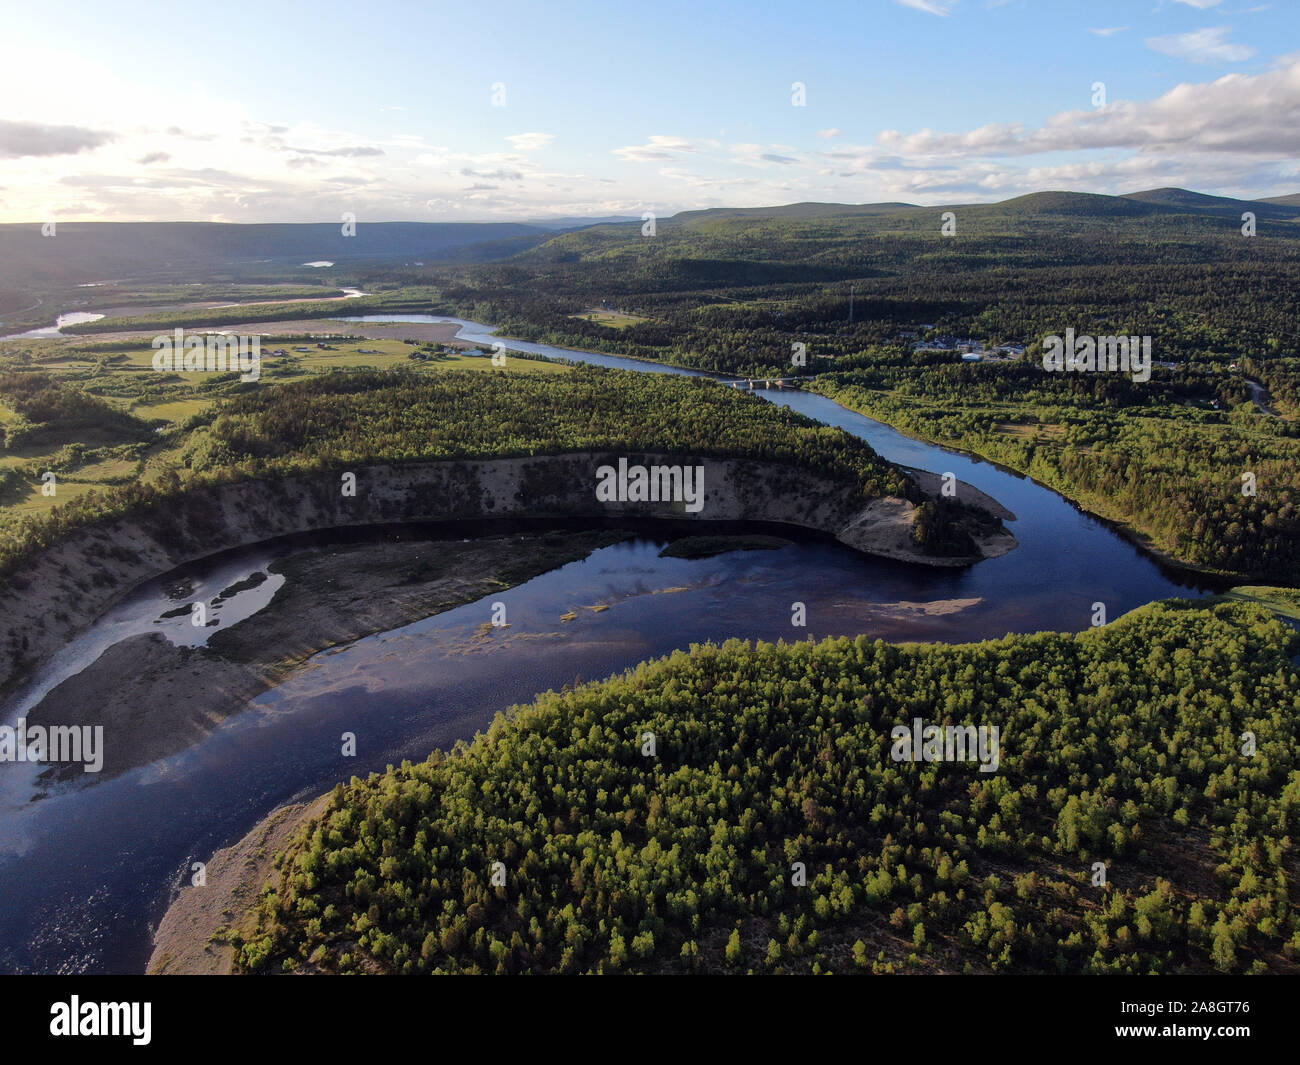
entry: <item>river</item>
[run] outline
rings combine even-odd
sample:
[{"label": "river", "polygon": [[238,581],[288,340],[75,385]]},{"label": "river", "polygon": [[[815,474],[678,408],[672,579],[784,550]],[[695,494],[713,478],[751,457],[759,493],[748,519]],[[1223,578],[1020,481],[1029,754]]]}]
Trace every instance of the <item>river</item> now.
[{"label": "river", "polygon": [[[323,653],[187,751],[112,779],[58,787],[33,803],[21,777],[1,773],[0,803],[0,972],[139,972],[148,960],[153,927],[195,863],[238,838],[279,804],[328,791],[337,782],[448,746],[484,727],[499,710],[582,678],[597,679],[695,642],[740,637],[772,640],[859,634],[894,640],[966,641],[1042,629],[1077,630],[1088,627],[1095,602],[1103,603],[1110,618],[1156,598],[1202,595],[1208,588],[1170,572],[1055,493],[1007,470],[915,440],[809,392],[755,393],[861,437],[887,459],[940,473],[951,472],[1002,502],[1018,515],[1008,526],[1021,543],[1011,554],[964,569],[934,569],[864,557],[838,544],[803,538],[777,551],[735,552],[698,561],[658,557],[664,540],[647,531],[505,592]],[[149,629],[183,593],[167,591],[178,584],[218,590],[264,568],[287,548],[257,544],[141,586],[48,665],[29,692],[76,671],[118,638]],[[510,349],[647,372],[694,375],[694,371],[510,340]],[[272,600],[278,584],[270,580],[232,604],[223,623],[231,624]],[[505,602],[511,627],[487,640],[474,638],[496,600]],[[459,320],[461,339],[490,345],[495,339],[486,326]],[[343,758],[339,740],[344,731],[357,734],[357,757]],[[793,602],[805,603],[807,628],[791,627]],[[189,639],[181,622],[159,626],[170,638]],[[392,320],[434,322],[450,319],[408,314]],[[4,719],[11,720],[20,704],[10,702]]]}]

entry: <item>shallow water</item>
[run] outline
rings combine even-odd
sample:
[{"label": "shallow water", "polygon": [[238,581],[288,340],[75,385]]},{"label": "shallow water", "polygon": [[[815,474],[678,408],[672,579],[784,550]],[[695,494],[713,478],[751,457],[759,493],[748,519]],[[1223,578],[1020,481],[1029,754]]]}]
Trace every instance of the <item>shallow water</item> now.
[{"label": "shallow water", "polygon": [[83,312],[69,312],[58,316],[54,325],[27,331],[22,333],[0,336],[0,341],[24,339],[50,339],[62,336],[62,329],[68,326],[97,321],[104,317],[103,313]]}]

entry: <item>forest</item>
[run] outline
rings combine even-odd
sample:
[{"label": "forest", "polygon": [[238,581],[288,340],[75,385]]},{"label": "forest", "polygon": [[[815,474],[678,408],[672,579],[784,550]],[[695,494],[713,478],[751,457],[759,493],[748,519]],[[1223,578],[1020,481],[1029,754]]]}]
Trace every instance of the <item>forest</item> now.
[{"label": "forest", "polygon": [[98,436],[120,441],[142,441],[148,438],[149,428],[142,422],[102,399],[81,389],[67,387],[54,376],[41,372],[19,373],[0,373],[0,395],[6,399],[16,416],[10,424],[0,424],[0,450],[14,450],[70,436],[86,437]]},{"label": "forest", "polygon": [[[642,236],[639,226],[603,226],[559,236],[508,261],[464,270],[429,271],[435,307],[502,326],[508,335],[745,375],[799,372],[791,363],[791,342],[807,343],[809,373],[930,324],[939,332],[994,342],[1028,342],[1071,326],[1081,333],[1151,335],[1158,360],[1202,360],[1224,366],[1245,356],[1262,361],[1300,356],[1300,329],[1293,316],[1291,295],[1300,284],[1300,229],[1293,210],[1266,221],[1262,210],[1258,236],[1242,236],[1239,214],[1185,211],[1113,197],[1044,192],[999,204],[955,206],[956,234],[940,234],[940,209],[909,208],[823,216],[809,212],[699,212],[661,221],[653,238]],[[580,311],[602,303],[649,318],[618,329],[582,318]]]},{"label": "forest", "polygon": [[[189,489],[246,478],[269,478],[362,464],[552,454],[589,450],[651,452],[781,462],[854,485],[863,503],[888,494],[920,504],[925,498],[912,480],[850,434],[704,379],[653,375],[590,366],[556,374],[448,369],[430,373],[404,370],[331,372],[267,387],[227,385],[228,392],[190,416],[176,432],[176,462],[151,480],[138,479],[77,495],[44,511],[8,521],[0,549],[0,576],[13,572],[26,557],[75,528],[160,507]],[[90,412],[124,433],[139,432],[140,423],[73,385],[29,371],[0,377],[0,393],[24,412],[25,434],[51,429],[56,423],[29,418],[69,419]],[[927,515],[926,536],[935,553],[953,552],[970,541],[948,526],[967,517],[944,509]]]},{"label": "forest", "polygon": [[427,375],[409,372],[329,374],[271,389],[248,390],[194,419],[185,465],[197,472],[238,465],[256,471],[284,473],[351,462],[544,454],[599,449],[634,451],[658,449],[676,453],[783,461],[858,481],[864,501],[891,494],[918,501],[922,498],[910,480],[863,442],[842,431],[704,379],[655,375],[580,365],[564,375],[450,371]]},{"label": "forest", "polygon": [[[705,645],[512,709],[470,743],[336,787],[327,807],[277,859],[279,872],[256,904],[255,925],[224,930],[244,971],[377,973],[944,972],[1100,973],[1295,972],[1300,943],[1291,819],[1300,803],[1297,744],[1300,717],[1299,636],[1257,604],[1158,602],[1083,634],[1039,633],[968,645],[893,645],[863,637],[802,643]],[[919,716],[929,722],[1001,728],[1001,768],[990,776],[968,763],[892,761],[890,730]]]},{"label": "forest", "polygon": [[1260,577],[1277,583],[1300,584],[1300,428],[1293,422],[1259,413],[1253,403],[1239,402],[1234,385],[1190,368],[1140,385],[1118,375],[1049,375],[1024,362],[911,366],[886,357],[871,368],[823,375],[808,386],[842,404],[928,440],[967,450],[1022,471],[1106,518],[1130,525],[1149,546],[1192,565],[1216,572]]}]

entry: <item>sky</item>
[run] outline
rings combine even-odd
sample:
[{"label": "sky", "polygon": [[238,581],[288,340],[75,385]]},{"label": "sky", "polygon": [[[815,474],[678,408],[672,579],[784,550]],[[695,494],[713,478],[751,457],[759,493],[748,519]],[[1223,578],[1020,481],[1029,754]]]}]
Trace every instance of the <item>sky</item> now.
[{"label": "sky", "polygon": [[656,0],[652,3],[480,0],[170,3],[0,1],[0,222],[185,220],[238,222],[379,221],[489,221],[675,213],[679,210],[813,201],[942,204],[994,201],[1048,188],[1117,194],[1169,185],[1246,198],[1300,193],[1300,0],[848,0],[844,2]]}]

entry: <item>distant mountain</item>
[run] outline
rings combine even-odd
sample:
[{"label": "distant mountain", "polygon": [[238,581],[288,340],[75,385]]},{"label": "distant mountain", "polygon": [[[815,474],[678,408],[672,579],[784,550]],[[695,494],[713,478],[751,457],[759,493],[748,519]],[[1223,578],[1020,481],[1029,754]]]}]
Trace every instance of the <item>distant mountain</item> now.
[{"label": "distant mountain", "polygon": [[995,203],[971,205],[952,205],[954,210],[980,209],[986,212],[1020,216],[1033,215],[1088,217],[1140,217],[1154,212],[1159,208],[1126,197],[1063,191],[1045,191],[1030,194]]},{"label": "distant mountain", "polygon": [[1234,204],[1240,201],[1227,197],[1202,193],[1175,187],[1163,187],[1126,194],[1122,198],[1160,206],[1193,209],[1217,207]]},{"label": "distant mountain", "polygon": [[[950,270],[969,270],[985,266],[1038,265],[1049,243],[1055,261],[1073,261],[1072,255],[1108,262],[1106,246],[1114,241],[1136,248],[1182,248],[1166,254],[1185,255],[1190,241],[1215,241],[1239,234],[1243,213],[1253,212],[1268,235],[1300,241],[1300,204],[1248,201],[1166,187],[1119,196],[1065,191],[1037,192],[999,202],[949,205],[801,203],[763,208],[728,208],[685,211],[659,220],[655,239],[647,239],[636,225],[602,225],[561,233],[519,255],[521,265],[548,264],[568,273],[584,268],[599,276],[606,291],[693,291],[703,288],[814,284],[878,276],[878,271],[903,270],[916,255],[945,260]],[[926,244],[939,233],[942,212],[955,212],[958,232],[979,243]],[[1146,250],[1126,252],[1142,262]]]},{"label": "distant mountain", "polygon": [[1234,216],[1239,219],[1244,211],[1252,211],[1260,218],[1291,219],[1300,216],[1300,211],[1293,209],[1300,207],[1300,198],[1293,197],[1290,204],[1285,202],[1287,198],[1271,200],[1245,200],[1201,193],[1179,188],[1166,187],[1128,194],[1122,198],[1165,209],[1227,217]]},{"label": "distant mountain", "polygon": [[55,236],[43,236],[38,223],[0,225],[0,285],[20,285],[45,282],[82,283],[124,278],[199,277],[218,269],[264,265],[295,266],[316,260],[345,264],[379,260],[460,261],[513,255],[554,235],[551,229],[519,223],[360,222],[353,236],[343,236],[341,224],[101,223],[58,223]]},{"label": "distant mountain", "polygon": [[[532,253],[541,261],[570,262],[613,249],[632,249],[640,239],[640,216],[609,215],[596,217],[569,216],[514,223],[359,222],[354,236],[343,237],[340,224],[100,223],[59,223],[55,237],[42,237],[38,223],[0,225],[0,289],[27,303],[28,293],[50,287],[114,280],[205,280],[216,275],[234,280],[252,277],[282,277],[308,262],[325,261],[342,266],[389,262],[426,264],[483,262]],[[1129,219],[1161,226],[1183,218],[1240,222],[1241,214],[1252,210],[1262,222],[1300,222],[1300,194],[1246,201],[1171,187],[1114,196],[1064,191],[1039,192],[994,203],[924,207],[900,202],[857,204],[805,202],[767,207],[690,210],[658,220],[661,235],[709,234],[722,243],[712,251],[694,246],[686,257],[715,259],[711,265],[695,264],[680,270],[724,274],[730,261],[752,263],[776,257],[791,261],[816,254],[820,240],[856,241],[890,232],[929,229],[935,213],[951,209],[989,234],[1039,224],[1068,225]],[[773,222],[805,223],[802,236],[793,229],[781,256],[764,253],[761,236],[751,230]],[[750,245],[731,247],[730,240],[748,229]],[[746,265],[742,272],[758,275],[763,269]]]},{"label": "distant mountain", "polygon": [[577,216],[557,218],[530,219],[525,221],[526,225],[552,230],[565,230],[605,224],[622,224],[632,222],[640,223],[642,219],[639,215],[614,215],[595,217],[585,217]]},{"label": "distant mountain", "polygon": [[859,205],[809,202],[780,206],[752,208],[719,208],[681,212],[668,219],[671,223],[689,225],[707,221],[780,219],[809,220],[879,216],[950,210],[976,213],[980,216],[1053,216],[1107,218],[1117,217],[1138,218],[1151,215],[1181,213],[1217,216],[1239,215],[1251,209],[1260,217],[1285,219],[1300,218],[1300,195],[1249,201],[1173,188],[1160,188],[1116,196],[1066,191],[1042,191],[991,203],[963,203],[926,207],[908,203],[892,202]]},{"label": "distant mountain", "polygon": [[815,219],[886,214],[900,211],[921,209],[917,205],[899,202],[854,205],[850,204],[806,202],[780,206],[745,208],[715,208],[680,212],[670,218],[675,223],[688,223],[698,221],[728,219]]}]

